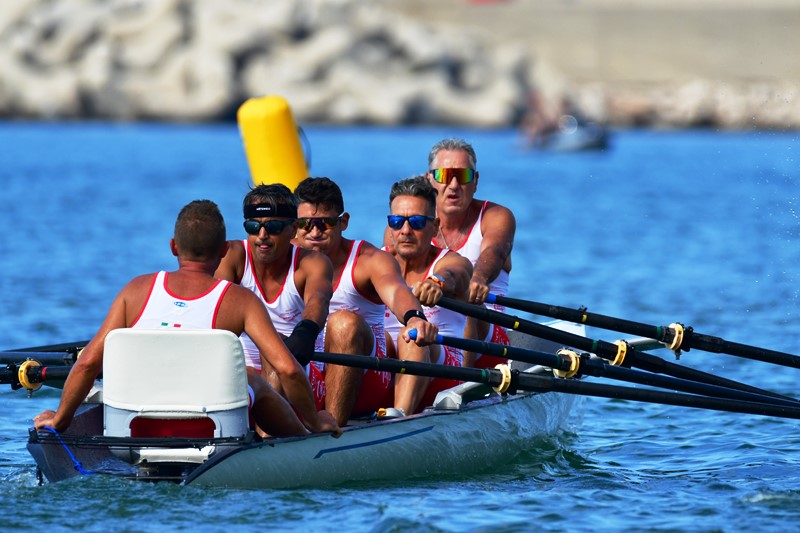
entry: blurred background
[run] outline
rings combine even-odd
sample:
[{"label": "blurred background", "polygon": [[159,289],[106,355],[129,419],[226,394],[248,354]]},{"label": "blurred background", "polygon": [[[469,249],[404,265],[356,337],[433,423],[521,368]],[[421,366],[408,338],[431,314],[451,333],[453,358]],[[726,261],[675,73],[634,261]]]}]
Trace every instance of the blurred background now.
[{"label": "blurred background", "polygon": [[15,0],[0,4],[0,118],[201,121],[233,121],[237,107],[249,97],[275,93],[287,97],[299,122],[335,124],[439,124],[494,128],[523,127],[534,132],[552,126],[564,113],[609,126],[741,129],[787,129],[800,127],[800,1],[794,0],[394,0]]}]

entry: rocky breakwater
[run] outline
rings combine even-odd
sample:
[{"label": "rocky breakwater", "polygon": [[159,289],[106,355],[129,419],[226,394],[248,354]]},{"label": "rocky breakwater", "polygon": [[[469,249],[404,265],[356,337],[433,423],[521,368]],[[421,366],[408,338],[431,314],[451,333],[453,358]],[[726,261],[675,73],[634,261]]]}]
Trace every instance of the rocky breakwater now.
[{"label": "rocky breakwater", "polygon": [[0,5],[0,117],[146,119],[197,121],[231,119],[239,105],[249,97],[275,93],[288,98],[299,120],[338,123],[441,123],[493,127],[513,125],[521,115],[527,89],[528,58],[519,47],[492,47],[455,29],[433,28],[382,10],[379,3],[359,0],[298,1],[294,0],[137,0],[16,0]]}]

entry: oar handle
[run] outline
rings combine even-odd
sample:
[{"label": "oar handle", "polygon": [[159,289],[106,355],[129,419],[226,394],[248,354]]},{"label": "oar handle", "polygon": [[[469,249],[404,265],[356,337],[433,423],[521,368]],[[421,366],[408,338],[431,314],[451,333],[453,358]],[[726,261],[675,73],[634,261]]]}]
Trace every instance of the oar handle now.
[{"label": "oar handle", "polygon": [[[418,331],[415,329],[410,329],[408,332],[409,336],[412,340],[416,340],[418,335]],[[441,339],[445,338],[440,334],[437,334],[437,336],[434,342],[437,344],[443,344],[443,340]]]}]

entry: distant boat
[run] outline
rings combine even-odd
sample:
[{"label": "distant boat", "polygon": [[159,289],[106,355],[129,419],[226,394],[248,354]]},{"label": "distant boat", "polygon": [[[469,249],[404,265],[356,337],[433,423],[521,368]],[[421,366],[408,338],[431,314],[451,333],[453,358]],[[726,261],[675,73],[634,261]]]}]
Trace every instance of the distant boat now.
[{"label": "distant boat", "polygon": [[609,132],[606,127],[596,123],[578,120],[574,115],[563,115],[559,118],[557,126],[552,131],[534,136],[526,132],[527,147],[532,149],[559,152],[565,152],[599,150],[607,150],[609,143]]}]

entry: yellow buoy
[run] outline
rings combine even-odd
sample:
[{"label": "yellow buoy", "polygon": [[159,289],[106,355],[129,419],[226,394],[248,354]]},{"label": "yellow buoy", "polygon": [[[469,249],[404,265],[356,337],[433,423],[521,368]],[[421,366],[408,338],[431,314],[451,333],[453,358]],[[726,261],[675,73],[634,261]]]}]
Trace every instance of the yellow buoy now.
[{"label": "yellow buoy", "polygon": [[281,183],[294,190],[299,183],[309,175],[297,128],[288,103],[284,98],[274,95],[249,99],[240,106],[237,113],[237,119],[254,185]]}]

